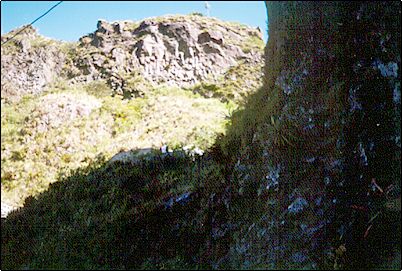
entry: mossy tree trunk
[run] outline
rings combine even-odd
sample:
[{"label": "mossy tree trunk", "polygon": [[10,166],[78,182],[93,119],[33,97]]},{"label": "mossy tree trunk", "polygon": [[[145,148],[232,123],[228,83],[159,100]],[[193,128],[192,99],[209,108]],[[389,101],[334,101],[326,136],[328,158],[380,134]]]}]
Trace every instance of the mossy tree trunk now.
[{"label": "mossy tree trunk", "polygon": [[[400,5],[400,1],[389,2],[266,2],[269,24],[269,41],[266,48],[265,90],[267,98],[278,90],[285,92],[281,97],[281,109],[273,114],[281,115],[286,130],[286,119],[293,119],[301,130],[310,132],[298,135],[301,140],[298,145],[304,152],[290,152],[291,156],[287,157],[282,150],[276,154],[278,162],[290,164],[292,159],[298,165],[296,170],[288,167],[293,184],[302,170],[313,171],[309,183],[299,183],[316,192],[316,184],[325,192],[325,196],[336,204],[328,209],[327,217],[331,217],[332,228],[328,233],[335,246],[346,244],[346,262],[349,267],[360,268],[369,267],[394,248],[400,239],[399,212],[393,213],[385,207],[387,202],[400,195]],[[302,105],[310,115],[310,125],[302,121],[303,115],[296,121],[297,112]],[[333,183],[324,186],[311,180],[318,176],[325,178],[332,174]],[[315,158],[315,169],[310,169],[302,163],[311,156]],[[331,170],[331,163],[339,167],[336,175]],[[399,232],[390,238],[387,231]]]},{"label": "mossy tree trunk", "polygon": [[[400,2],[317,2],[313,1],[287,2],[271,2],[267,1],[269,38],[265,51],[265,67],[264,86],[255,94],[250,96],[239,122],[241,128],[231,128],[242,139],[235,142],[242,144],[236,154],[237,160],[233,175],[234,187],[241,194],[250,198],[234,205],[234,209],[245,210],[257,201],[260,214],[254,207],[252,216],[240,226],[247,234],[240,232],[233,250],[236,257],[244,265],[258,267],[288,268],[292,267],[351,268],[362,268],[377,267],[398,249],[400,238],[400,210],[388,207],[400,199]],[[239,214],[233,213],[233,219],[240,219],[247,216],[239,210]]]}]

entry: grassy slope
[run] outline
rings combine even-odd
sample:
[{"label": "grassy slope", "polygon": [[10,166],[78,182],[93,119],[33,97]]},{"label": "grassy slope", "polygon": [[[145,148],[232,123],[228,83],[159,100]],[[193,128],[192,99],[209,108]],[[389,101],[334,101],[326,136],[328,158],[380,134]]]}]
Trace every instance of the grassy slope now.
[{"label": "grassy slope", "polygon": [[[224,131],[225,117],[228,113],[228,105],[213,99],[209,99],[178,89],[160,88],[150,92],[146,97],[127,100],[122,100],[120,96],[110,97],[108,87],[99,83],[95,83],[91,86],[71,88],[59,85],[37,97],[27,96],[18,103],[4,105],[1,112],[2,124],[2,201],[20,205],[27,196],[34,195],[47,188],[48,184],[54,181],[59,173],[90,164],[96,156],[103,155],[107,158],[122,150],[149,148],[158,148],[165,143],[174,148],[188,145],[204,149],[212,145],[216,134]],[[82,108],[93,108],[89,115],[79,115],[81,109],[72,106],[81,101]],[[98,97],[88,94],[94,92],[94,87]],[[58,107],[50,106],[57,103]]]},{"label": "grassy slope", "polygon": [[[206,91],[210,91],[211,85],[201,85],[201,89],[184,90],[161,87],[147,91],[145,97],[122,101],[120,96],[111,97],[112,92],[106,84],[99,82],[73,88],[61,82],[55,84],[39,96],[26,96],[18,102],[2,104],[1,118],[2,122],[2,200],[12,205],[25,205],[19,210],[11,213],[2,226],[2,268],[81,268],[85,269],[108,268],[211,268],[211,262],[226,254],[228,248],[217,246],[216,240],[211,237],[211,221],[222,221],[227,214],[221,193],[228,185],[228,157],[218,150],[214,158],[207,154],[200,158],[178,155],[162,162],[147,155],[138,166],[118,163],[110,167],[105,162],[120,150],[150,148],[156,149],[163,144],[178,147],[188,145],[205,149],[213,145],[217,135],[225,132],[228,116],[249,93],[253,92],[260,83],[258,76],[249,82],[243,82],[242,78],[250,78],[243,71],[261,73],[248,66],[243,70],[241,65],[229,71],[221,81],[211,87],[217,93],[211,98],[205,98]],[[185,192],[192,192],[191,203],[185,206],[178,203],[174,205],[173,210],[165,209],[164,204],[171,198],[176,199]],[[249,39],[243,49],[261,49],[261,44]],[[230,244],[226,234],[222,243]],[[237,77],[231,83],[229,77]]]},{"label": "grassy slope", "polygon": [[[97,83],[95,85],[71,89],[61,84],[37,97],[27,96],[17,104],[6,104],[2,113],[2,160],[2,199],[17,203],[25,201],[24,208],[12,213],[2,225],[2,268],[80,268],[87,269],[110,268],[175,268],[179,267],[206,268],[210,267],[207,245],[210,239],[210,231],[204,225],[210,224],[208,215],[211,207],[208,197],[221,191],[226,182],[224,164],[217,163],[209,154],[199,158],[174,153],[173,157],[163,160],[152,154],[143,158],[137,166],[120,163],[109,165],[105,162],[119,150],[138,149],[149,147],[156,149],[161,142],[177,147],[187,145],[204,149],[212,145],[217,134],[223,132],[229,105],[212,98],[207,98],[179,89],[158,88],[145,97],[128,100],[110,96],[108,88]],[[60,125],[54,120],[44,125],[43,118],[48,116],[47,105],[54,104],[61,108],[68,108],[71,101],[84,101],[95,106],[89,115],[79,118],[66,118]],[[175,200],[186,191],[192,193],[192,203],[183,208],[180,203],[175,203],[172,212],[162,206],[171,198]],[[58,116],[58,111],[51,107],[52,116]],[[38,131],[40,126],[47,128],[46,133]],[[177,224],[181,225],[179,233],[175,229]],[[163,253],[155,253],[161,246]]]}]

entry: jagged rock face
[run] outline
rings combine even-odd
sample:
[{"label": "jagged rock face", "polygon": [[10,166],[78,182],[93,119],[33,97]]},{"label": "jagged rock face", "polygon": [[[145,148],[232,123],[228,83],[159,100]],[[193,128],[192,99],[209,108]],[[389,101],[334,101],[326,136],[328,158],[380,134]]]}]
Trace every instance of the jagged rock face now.
[{"label": "jagged rock face", "polygon": [[[245,64],[249,67],[262,67],[262,53],[263,43],[261,30],[233,23],[228,23],[212,18],[189,15],[185,16],[168,16],[145,20],[141,22],[122,21],[111,23],[100,20],[94,33],[81,37],[78,45],[65,43],[47,39],[39,35],[32,26],[1,48],[2,56],[2,98],[18,98],[25,93],[39,93],[56,77],[68,79],[70,83],[84,83],[105,78],[116,93],[125,95],[125,92],[134,93],[141,97],[142,92],[136,88],[146,88],[150,84],[164,83],[181,87],[190,87],[197,83],[214,83],[218,80],[225,81],[222,77],[232,67]],[[13,35],[19,28],[2,37],[2,41]],[[258,82],[261,76],[256,74],[251,80]]]},{"label": "jagged rock face", "polygon": [[[249,51],[244,52],[242,48],[247,40],[255,38],[262,44],[262,35],[260,31],[252,28],[231,26],[215,19],[196,16],[166,16],[166,17],[144,20],[139,25],[132,22],[121,22],[109,23],[102,20],[98,22],[96,31],[80,39],[82,48],[89,48],[93,46],[99,49],[98,52],[94,52],[90,58],[80,68],[86,76],[84,80],[93,80],[99,76],[107,77],[118,72],[129,73],[137,70],[144,78],[153,83],[166,83],[179,86],[189,86],[201,81],[212,81],[231,67],[235,65],[241,60],[247,60],[257,64],[262,63],[262,56],[257,44]],[[110,63],[105,67],[105,62]]]},{"label": "jagged rock face", "polygon": [[[253,111],[257,120],[246,127],[232,177],[235,181],[234,189],[243,197],[254,199],[245,205],[256,204],[256,208],[249,207],[255,219],[239,222],[239,234],[231,250],[231,258],[234,268],[239,262],[247,268],[268,266],[273,269],[282,268],[375,268],[379,266],[390,268],[390,263],[385,261],[400,249],[400,211],[388,207],[400,201],[400,35],[400,3],[362,2],[329,2],[325,4],[312,2],[268,2],[269,40],[266,48],[265,85],[256,95],[260,98],[244,110]],[[257,209],[264,210],[258,215]],[[396,232],[392,237],[388,232]]]},{"label": "jagged rock face", "polygon": [[[17,99],[25,94],[35,94],[41,92],[45,86],[56,78],[60,73],[63,67],[65,56],[60,50],[58,46],[48,43],[38,34],[34,28],[30,27],[15,39],[1,47],[1,94],[2,98]],[[20,29],[17,29],[7,35],[10,36]],[[2,37],[2,42],[6,40],[6,37]]]}]

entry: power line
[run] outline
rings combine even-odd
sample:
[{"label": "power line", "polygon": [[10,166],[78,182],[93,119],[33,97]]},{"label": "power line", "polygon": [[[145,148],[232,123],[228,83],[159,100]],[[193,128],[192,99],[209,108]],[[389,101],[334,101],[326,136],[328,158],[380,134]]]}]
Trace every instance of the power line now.
[{"label": "power line", "polygon": [[46,15],[52,10],[64,1],[59,1],[58,3],[53,6],[47,11],[39,17],[19,31],[10,38],[1,44],[2,45],[3,45],[14,38],[15,37],[19,34],[23,32],[24,30],[30,26],[31,26],[40,19]]}]

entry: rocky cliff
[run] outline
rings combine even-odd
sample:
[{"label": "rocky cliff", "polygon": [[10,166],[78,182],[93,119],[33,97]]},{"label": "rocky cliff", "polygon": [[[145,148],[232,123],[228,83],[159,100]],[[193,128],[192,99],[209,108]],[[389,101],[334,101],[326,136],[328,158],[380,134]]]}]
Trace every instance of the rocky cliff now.
[{"label": "rocky cliff", "polygon": [[[96,31],[80,38],[78,44],[71,44],[53,41],[39,36],[34,29],[30,28],[21,36],[2,47],[2,97],[10,96],[14,93],[38,93],[58,75],[72,83],[85,83],[104,78],[116,92],[121,94],[142,95],[145,87],[138,86],[148,83],[155,85],[163,83],[181,87],[192,87],[199,83],[216,83],[228,80],[223,78],[232,67],[253,68],[256,72],[250,74],[250,81],[258,81],[261,76],[258,70],[262,65],[262,34],[259,30],[241,24],[224,22],[217,19],[194,15],[181,16],[177,15],[152,18],[138,22],[124,21],[110,23],[103,20],[98,21]],[[2,37],[2,41],[11,36],[16,30]]]},{"label": "rocky cliff", "polygon": [[[144,78],[156,83],[161,83],[165,82],[178,85],[191,85],[209,79],[216,79],[230,67],[237,65],[240,60],[246,60],[252,63],[261,63],[262,33],[256,29],[239,25],[231,25],[218,20],[199,16],[167,16],[159,18],[148,19],[136,24],[132,22],[121,22],[109,23],[102,20],[98,22],[96,31],[80,39],[81,46],[87,49],[93,46],[98,49],[98,53],[92,53],[87,68],[92,77],[96,77],[106,59],[112,60],[111,69],[106,72],[114,73],[139,71]],[[250,48],[246,47],[250,40],[261,42],[252,43]]]},{"label": "rocky cliff", "polygon": [[[39,93],[60,74],[64,64],[65,56],[60,49],[61,44],[55,41],[40,36],[34,28],[28,27],[24,32],[13,40],[1,46],[1,98],[14,100],[19,99],[22,95],[30,93],[35,94]],[[12,31],[6,35],[1,37],[2,43],[22,29],[19,28]]]}]

